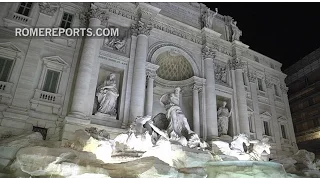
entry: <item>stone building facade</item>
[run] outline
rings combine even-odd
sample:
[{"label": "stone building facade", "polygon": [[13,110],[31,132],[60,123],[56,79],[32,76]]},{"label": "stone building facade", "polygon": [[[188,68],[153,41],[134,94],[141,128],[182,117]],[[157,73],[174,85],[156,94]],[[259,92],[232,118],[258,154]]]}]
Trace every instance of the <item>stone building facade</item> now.
[{"label": "stone building facade", "polygon": [[[272,148],[272,155],[291,154],[297,150],[285,83],[286,75],[281,72],[281,63],[252,50],[240,41],[241,32],[232,17],[223,15],[209,9],[203,4],[193,3],[15,3],[2,3],[0,13],[0,54],[2,71],[0,84],[1,94],[1,108],[0,131],[16,134],[31,130],[43,132],[47,140],[66,140],[75,138],[73,133],[78,129],[83,129],[87,127],[94,127],[107,130],[113,138],[124,131],[136,116],[150,115],[154,117],[165,112],[159,100],[161,96],[177,87],[181,87],[180,105],[192,129],[204,139],[208,141],[218,138],[217,110],[225,101],[231,113],[228,126],[228,135],[232,137],[240,133],[245,133],[253,139],[260,139],[265,136],[269,137]],[[16,38],[13,27],[78,27],[80,26],[95,27],[116,27],[120,29],[120,36],[112,38],[108,37],[96,38],[90,37],[72,38],[65,36],[40,38],[36,37]],[[113,116],[97,113],[97,88],[106,83],[110,73],[114,74],[114,89],[118,91]]]},{"label": "stone building facade", "polygon": [[288,68],[284,72],[289,76],[286,78],[286,82],[289,88],[288,94],[289,100],[296,137],[299,149],[305,149],[312,152],[316,153],[318,156],[320,153],[320,112],[319,108],[320,104],[320,75],[318,71],[320,70],[320,47],[318,49],[309,54]]}]

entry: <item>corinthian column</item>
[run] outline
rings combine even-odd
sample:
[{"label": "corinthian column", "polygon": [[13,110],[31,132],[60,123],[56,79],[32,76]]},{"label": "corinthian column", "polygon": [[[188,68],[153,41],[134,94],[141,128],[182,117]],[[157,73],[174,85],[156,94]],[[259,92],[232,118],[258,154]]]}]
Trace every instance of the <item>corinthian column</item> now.
[{"label": "corinthian column", "polygon": [[[99,44],[100,38],[86,37],[84,43],[81,57],[75,86],[72,104],[71,109],[71,115],[83,119],[87,119],[87,111],[88,105],[87,100],[87,96],[90,84],[91,74],[95,58],[95,54],[96,48],[99,48]],[[90,10],[83,17],[89,18],[89,23],[88,27],[94,29],[100,26],[102,22],[107,19],[106,14],[97,7],[92,4]]]},{"label": "corinthian column", "polygon": [[235,59],[230,60],[229,64],[231,69],[234,71],[235,71],[235,80],[237,100],[238,112],[239,117],[239,121],[240,133],[244,133],[248,135],[249,135],[250,131],[249,126],[248,114],[247,109],[246,94],[244,85],[243,80],[243,75],[242,75],[244,63],[239,58],[235,57],[233,58]]},{"label": "corinthian column", "polygon": [[204,46],[202,50],[202,53],[204,61],[204,67],[206,82],[205,89],[206,105],[206,109],[207,129],[207,140],[211,140],[218,136],[217,115],[216,99],[215,86],[215,78],[214,67],[213,58],[215,57],[215,53],[213,50],[206,46]]},{"label": "corinthian column", "polygon": [[146,115],[148,115],[152,116],[153,100],[153,93],[154,83],[154,79],[156,75],[156,73],[151,71],[147,71],[147,93],[146,110]]},{"label": "corinthian column", "polygon": [[193,90],[193,128],[195,133],[199,135],[200,135],[200,117],[199,100],[199,91],[201,88],[201,86],[194,84],[192,88]]},{"label": "corinthian column", "polygon": [[130,117],[131,121],[135,119],[138,116],[143,116],[144,114],[145,91],[146,77],[146,64],[148,44],[148,37],[152,28],[151,24],[148,24],[141,21],[138,21],[138,23],[132,26],[131,30],[132,30],[133,35],[137,35],[136,51],[134,61],[133,75],[132,86],[131,98],[130,111]]}]

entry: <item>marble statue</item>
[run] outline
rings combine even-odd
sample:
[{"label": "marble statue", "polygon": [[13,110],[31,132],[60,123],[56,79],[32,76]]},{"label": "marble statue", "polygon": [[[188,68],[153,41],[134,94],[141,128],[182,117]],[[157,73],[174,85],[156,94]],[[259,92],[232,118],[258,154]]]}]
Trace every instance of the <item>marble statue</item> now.
[{"label": "marble statue", "polygon": [[219,136],[223,135],[227,135],[228,131],[228,127],[229,117],[231,116],[232,112],[232,111],[229,112],[228,108],[225,107],[227,103],[226,101],[223,101],[223,103],[221,107],[220,106],[217,112],[218,118],[218,134]]},{"label": "marble statue", "polygon": [[212,29],[213,24],[213,20],[214,18],[218,13],[218,8],[215,8],[216,12],[215,11],[214,15],[210,9],[209,7],[202,16],[202,20],[203,26],[204,27]]},{"label": "marble statue", "polygon": [[112,116],[116,116],[117,112],[116,110],[117,104],[117,99],[119,96],[118,89],[117,91],[116,84],[116,78],[115,74],[111,73],[110,72],[109,79],[106,79],[97,89],[96,98],[97,96],[98,106],[97,113],[95,114],[103,113],[101,114],[106,114]]},{"label": "marble statue", "polygon": [[192,132],[186,118],[181,109],[179,105],[179,98],[181,89],[178,87],[176,88],[175,88],[174,92],[165,94],[161,97],[160,101],[164,106],[166,110],[166,115],[167,119],[169,119],[168,133],[170,138],[176,137],[180,138],[183,137],[187,137],[188,134],[192,133]]},{"label": "marble statue", "polygon": [[166,130],[168,134],[171,141],[175,141],[179,143],[184,146],[188,146],[190,148],[202,148],[206,146],[206,144],[200,140],[200,139],[196,133],[195,133],[191,130],[187,120],[179,105],[179,98],[181,89],[179,87],[175,88],[174,92],[168,93],[163,95],[160,99],[161,104],[163,105],[166,111],[166,117],[169,121],[169,124]]},{"label": "marble statue", "polygon": [[232,37],[231,41],[238,40],[240,40],[240,36],[242,36],[242,32],[237,26],[237,21],[231,20],[231,24],[230,22],[232,31]]},{"label": "marble statue", "polygon": [[259,161],[263,160],[263,156],[262,158],[264,152],[265,152],[269,155],[271,153],[270,151],[271,145],[267,142],[269,142],[269,138],[265,137],[264,137],[260,140],[251,140],[250,143],[253,144],[252,152],[250,152],[250,153],[254,159]]},{"label": "marble statue", "polygon": [[248,136],[244,134],[239,134],[238,136],[234,136],[233,140],[230,144],[230,149],[233,150],[237,150],[244,153],[245,152],[244,145],[248,147],[250,145],[250,141]]}]

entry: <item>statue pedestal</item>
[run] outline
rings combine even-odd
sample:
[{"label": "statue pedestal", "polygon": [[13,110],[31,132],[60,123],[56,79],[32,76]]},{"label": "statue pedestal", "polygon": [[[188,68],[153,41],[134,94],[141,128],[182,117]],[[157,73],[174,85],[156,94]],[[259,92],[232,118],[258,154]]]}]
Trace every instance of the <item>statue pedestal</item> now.
[{"label": "statue pedestal", "polygon": [[104,113],[97,112],[97,114],[96,112],[94,116],[98,119],[103,120],[112,119],[116,120],[116,115],[113,116],[113,115],[104,114]]},{"label": "statue pedestal", "polygon": [[230,143],[232,141],[232,137],[228,135],[221,135],[219,138],[219,140]]}]

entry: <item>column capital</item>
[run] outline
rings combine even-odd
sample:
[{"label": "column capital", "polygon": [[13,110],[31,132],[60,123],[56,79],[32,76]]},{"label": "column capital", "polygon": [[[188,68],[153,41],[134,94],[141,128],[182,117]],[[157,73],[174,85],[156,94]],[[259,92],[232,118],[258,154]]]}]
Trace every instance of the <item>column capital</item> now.
[{"label": "column capital", "polygon": [[202,90],[202,86],[197,84],[193,84],[191,87],[193,91],[198,91],[198,92]]},{"label": "column capital", "polygon": [[107,25],[108,17],[105,11],[101,10],[102,9],[98,7],[92,3],[91,4],[89,10],[80,14],[80,18],[79,18],[82,24],[87,24],[88,22],[91,18],[95,18],[100,20],[102,25]]},{"label": "column capital", "polygon": [[147,36],[151,35],[150,34],[151,29],[152,31],[152,23],[144,22],[139,20],[136,24],[132,24],[131,27],[131,31],[132,35],[136,36],[142,34],[146,35]]},{"label": "column capital", "polygon": [[229,60],[229,65],[232,70],[241,69],[243,69],[244,65],[244,61],[243,63],[242,60],[240,58],[236,57],[232,58],[234,59]]},{"label": "column capital", "polygon": [[289,88],[285,86],[287,85],[284,84],[280,84],[280,88],[283,93],[283,94],[287,94]]},{"label": "column capital", "polygon": [[254,72],[249,72],[248,75],[249,82],[254,83],[255,83],[257,78],[255,70]]},{"label": "column capital", "polygon": [[154,79],[156,76],[156,72],[154,71],[147,70],[146,73],[147,79]]},{"label": "column capital", "polygon": [[209,59],[214,59],[215,57],[215,51],[211,48],[207,46],[204,46],[202,49],[202,55],[204,59],[211,58]]},{"label": "column capital", "polygon": [[49,16],[53,16],[56,11],[57,11],[58,7],[58,5],[56,5],[46,2],[39,2],[39,7],[40,13],[41,13],[45,14]]},{"label": "column capital", "polygon": [[266,78],[265,81],[266,87],[268,88],[272,88],[272,83],[270,79]]}]

